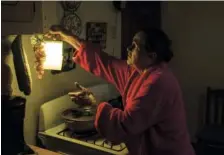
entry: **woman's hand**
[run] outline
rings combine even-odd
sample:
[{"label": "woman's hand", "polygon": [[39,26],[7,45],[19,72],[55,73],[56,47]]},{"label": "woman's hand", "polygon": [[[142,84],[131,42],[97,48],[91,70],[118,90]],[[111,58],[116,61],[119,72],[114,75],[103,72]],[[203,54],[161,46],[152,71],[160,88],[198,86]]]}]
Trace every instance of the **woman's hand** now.
[{"label": "woman's hand", "polygon": [[77,50],[79,50],[81,45],[81,42],[79,38],[75,36],[69,31],[65,29],[59,25],[54,25],[50,28],[49,32],[44,35],[47,38],[55,40],[60,40],[66,42],[72,46]]},{"label": "woman's hand", "polygon": [[80,106],[93,106],[97,104],[96,99],[92,92],[91,92],[87,89],[76,82],[75,84],[76,86],[80,91],[78,92],[69,92],[68,94],[72,100],[73,101]]},{"label": "woman's hand", "polygon": [[[72,35],[72,33],[62,27],[58,25],[54,25],[50,28],[49,32],[44,35],[45,38],[48,38],[54,40],[58,40],[63,41],[68,43],[75,48],[76,51],[79,51],[81,44],[81,42],[76,36]],[[38,78],[38,79],[42,79],[42,78],[44,74],[44,64],[46,57],[46,55],[44,49],[44,43],[40,45],[36,45],[34,48],[35,55],[36,61],[35,60],[36,65],[35,66]]]}]

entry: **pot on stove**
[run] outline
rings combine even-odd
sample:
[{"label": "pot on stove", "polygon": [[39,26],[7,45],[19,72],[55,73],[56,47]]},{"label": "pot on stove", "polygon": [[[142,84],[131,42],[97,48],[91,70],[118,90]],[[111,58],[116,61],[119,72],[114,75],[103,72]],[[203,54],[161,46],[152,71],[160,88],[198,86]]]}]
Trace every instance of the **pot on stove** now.
[{"label": "pot on stove", "polygon": [[65,123],[68,128],[69,129],[77,133],[82,133],[86,132],[95,131],[94,123],[96,111],[96,108],[94,107],[84,107],[82,108],[73,108],[67,109],[64,111],[63,111],[61,115]]},{"label": "pot on stove", "polygon": [[[76,108],[66,109],[68,110],[63,111],[61,115],[68,128],[69,129],[77,133],[82,133],[87,132],[96,131],[94,124],[95,119],[96,111],[97,106],[95,106],[91,105],[93,106],[88,106]],[[123,109],[122,98],[121,96],[117,97],[117,98],[109,100],[108,102],[112,107],[121,109],[122,111]]]}]

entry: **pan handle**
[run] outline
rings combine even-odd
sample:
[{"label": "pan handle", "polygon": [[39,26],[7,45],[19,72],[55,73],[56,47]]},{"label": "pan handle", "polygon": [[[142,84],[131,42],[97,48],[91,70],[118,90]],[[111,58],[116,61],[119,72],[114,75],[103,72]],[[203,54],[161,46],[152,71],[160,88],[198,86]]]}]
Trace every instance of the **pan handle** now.
[{"label": "pan handle", "polygon": [[65,119],[63,120],[67,123],[74,123],[74,120]]}]

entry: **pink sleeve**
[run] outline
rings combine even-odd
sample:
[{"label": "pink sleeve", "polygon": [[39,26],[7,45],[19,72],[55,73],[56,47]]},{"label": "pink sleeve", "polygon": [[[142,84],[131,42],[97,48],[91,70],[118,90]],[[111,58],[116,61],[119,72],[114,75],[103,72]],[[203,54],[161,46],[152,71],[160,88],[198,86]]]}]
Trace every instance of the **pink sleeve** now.
[{"label": "pink sleeve", "polygon": [[95,126],[99,133],[101,134],[109,140],[113,142],[118,143],[123,142],[128,135],[132,135],[137,134],[142,132],[148,128],[155,123],[157,116],[157,115],[160,110],[160,109],[162,98],[159,94],[159,89],[157,89],[157,87],[152,88],[153,86],[148,90],[144,89],[140,89],[140,91],[139,96],[133,99],[127,100],[126,106],[123,112],[122,110],[113,107],[107,103],[102,103],[98,106],[97,113],[95,121]]},{"label": "pink sleeve", "polygon": [[93,73],[95,75],[103,78],[109,82],[115,85],[120,92],[120,93],[123,92],[124,87],[126,79],[127,79],[128,66],[126,62],[126,61],[121,60],[111,56],[104,52],[101,52],[101,49],[99,45],[88,43],[84,43],[86,44],[82,44],[82,46],[80,50],[74,55],[73,60],[78,64],[84,69],[89,72]]}]

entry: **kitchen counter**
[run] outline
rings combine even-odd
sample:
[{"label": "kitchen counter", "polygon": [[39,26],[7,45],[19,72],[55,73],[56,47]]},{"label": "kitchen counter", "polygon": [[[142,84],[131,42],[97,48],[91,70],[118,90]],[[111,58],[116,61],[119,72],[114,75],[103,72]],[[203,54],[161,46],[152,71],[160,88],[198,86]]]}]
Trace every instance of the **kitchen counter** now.
[{"label": "kitchen counter", "polygon": [[61,154],[54,152],[53,152],[49,150],[44,149],[36,146],[30,145],[29,145],[33,150],[34,151],[38,153],[38,155],[61,155]]}]

